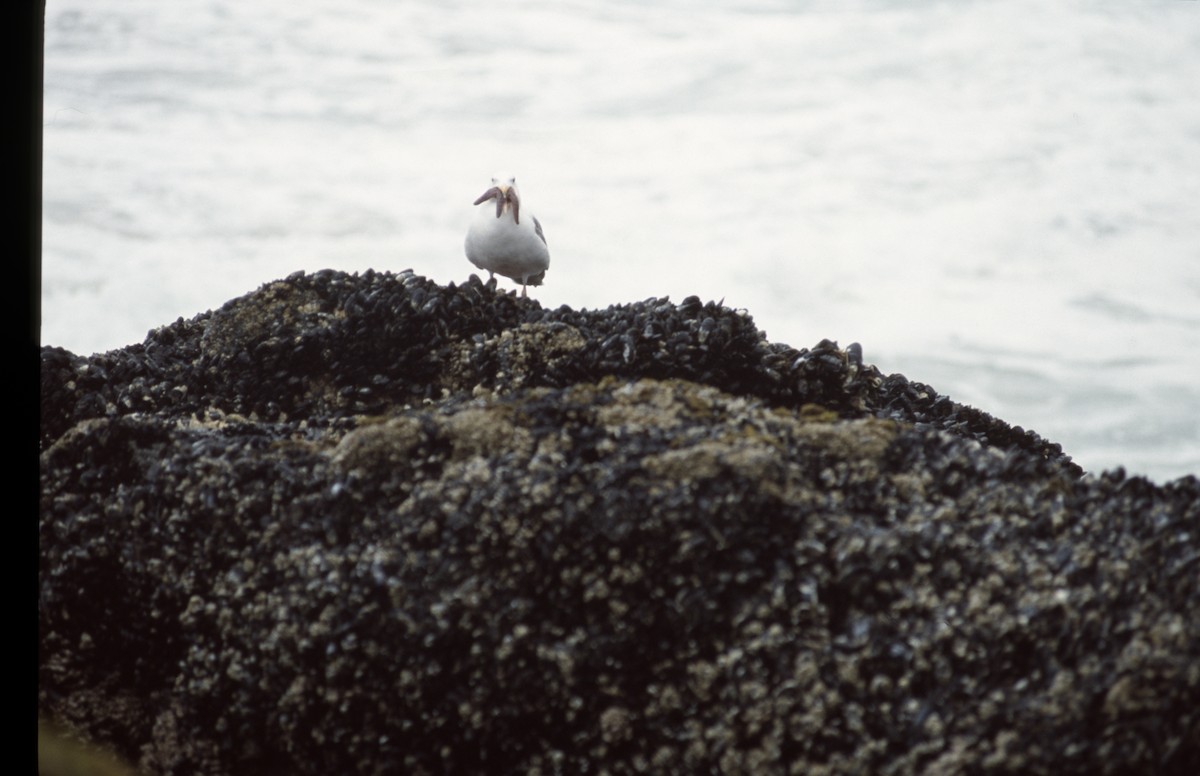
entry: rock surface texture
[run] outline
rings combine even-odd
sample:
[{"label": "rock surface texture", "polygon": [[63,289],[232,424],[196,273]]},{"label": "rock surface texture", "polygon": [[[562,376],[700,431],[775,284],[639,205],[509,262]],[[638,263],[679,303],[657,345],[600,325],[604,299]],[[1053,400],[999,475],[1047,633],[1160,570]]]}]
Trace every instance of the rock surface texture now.
[{"label": "rock surface texture", "polygon": [[446,288],[411,274],[324,272],[274,282],[215,311],[153,331],[142,344],[86,358],[49,346],[42,351],[39,609],[39,715],[114,750],[148,774],[721,773],[1200,773],[1200,482],[1190,476],[1161,486],[1117,472],[1086,478],[1057,445],[862,362],[861,350],[824,341],[805,351],[768,342],[747,314],[689,298],[678,304],[662,299],[595,311],[547,310],[477,280]]}]

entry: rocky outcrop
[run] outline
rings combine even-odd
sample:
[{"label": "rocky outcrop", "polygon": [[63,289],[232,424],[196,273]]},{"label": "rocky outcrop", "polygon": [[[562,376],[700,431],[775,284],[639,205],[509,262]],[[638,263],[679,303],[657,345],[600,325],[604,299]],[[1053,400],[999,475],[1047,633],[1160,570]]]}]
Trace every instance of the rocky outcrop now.
[{"label": "rocky outcrop", "polygon": [[1162,486],[1117,472],[1085,478],[1055,444],[862,362],[861,350],[824,341],[805,351],[767,342],[747,314],[690,298],[677,305],[664,299],[594,311],[547,310],[477,281],[443,288],[414,275],[317,273],[272,283],[213,312],[153,331],[143,344],[86,358],[53,348],[43,349],[38,713],[117,751],[149,773],[653,773],[1194,772],[1200,761],[1200,482],[1190,477]]}]

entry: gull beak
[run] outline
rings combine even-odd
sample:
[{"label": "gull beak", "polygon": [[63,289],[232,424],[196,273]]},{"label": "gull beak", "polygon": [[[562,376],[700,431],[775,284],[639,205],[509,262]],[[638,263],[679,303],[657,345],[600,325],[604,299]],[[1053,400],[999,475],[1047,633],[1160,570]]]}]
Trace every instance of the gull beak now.
[{"label": "gull beak", "polygon": [[511,205],[515,224],[519,224],[519,199],[515,189],[505,184],[500,184],[497,188],[500,193],[497,204],[497,215],[498,219],[502,215],[505,205]]}]

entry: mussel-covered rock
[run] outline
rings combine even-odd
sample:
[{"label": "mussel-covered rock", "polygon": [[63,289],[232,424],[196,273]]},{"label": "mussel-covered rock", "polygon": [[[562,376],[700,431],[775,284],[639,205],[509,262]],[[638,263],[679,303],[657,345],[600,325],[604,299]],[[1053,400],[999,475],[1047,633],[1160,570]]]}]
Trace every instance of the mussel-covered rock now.
[{"label": "mussel-covered rock", "polygon": [[1200,482],[1189,477],[1162,486],[1117,472],[1086,478],[1057,445],[863,362],[862,347],[823,341],[805,350],[766,341],[748,314],[690,297],[678,305],[662,298],[600,310],[546,309],[476,279],[444,288],[412,274],[322,272],[280,280],[208,314],[152,331],[143,344],[89,357],[43,349],[39,597],[39,715],[136,763],[144,773],[917,773],[934,772],[1193,773],[1200,765]]}]

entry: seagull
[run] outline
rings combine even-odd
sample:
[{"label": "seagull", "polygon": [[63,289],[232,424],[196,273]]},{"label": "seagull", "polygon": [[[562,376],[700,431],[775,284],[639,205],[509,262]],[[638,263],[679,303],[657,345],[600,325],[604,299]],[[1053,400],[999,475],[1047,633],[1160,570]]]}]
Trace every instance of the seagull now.
[{"label": "seagull", "polygon": [[494,214],[491,206],[479,207],[468,230],[465,242],[466,256],[475,266],[488,271],[490,280],[497,273],[522,284],[522,297],[527,296],[526,285],[541,285],[550,260],[547,245],[540,222],[531,213],[522,218],[519,194],[514,177],[501,174],[491,179],[492,186],[474,201],[474,205],[479,206],[491,200],[495,201]]}]

